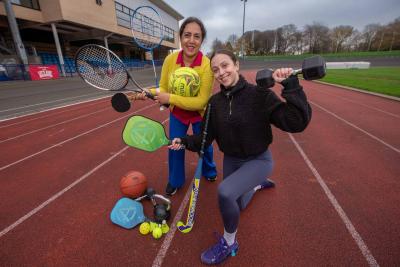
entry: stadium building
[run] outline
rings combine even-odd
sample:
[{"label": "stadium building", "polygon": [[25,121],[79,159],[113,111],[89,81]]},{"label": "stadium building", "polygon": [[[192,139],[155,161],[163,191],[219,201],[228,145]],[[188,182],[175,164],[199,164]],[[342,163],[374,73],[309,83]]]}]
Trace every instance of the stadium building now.
[{"label": "stadium building", "polygon": [[[136,9],[140,6],[151,6],[159,13],[162,19],[164,38],[160,46],[153,51],[154,60],[160,65],[170,50],[179,49],[179,21],[184,17],[162,0],[1,0],[0,5],[0,75],[7,73],[6,78],[11,79],[18,78],[16,73],[21,73],[15,66],[20,66],[23,71],[27,65],[38,64],[46,65],[51,64],[57,65],[61,75],[72,75],[75,71],[73,57],[78,48],[86,44],[92,43],[105,46],[113,51],[130,67],[139,67],[148,64],[148,53],[134,42],[130,25],[130,19]],[[14,76],[11,72],[10,65],[13,65]]]}]

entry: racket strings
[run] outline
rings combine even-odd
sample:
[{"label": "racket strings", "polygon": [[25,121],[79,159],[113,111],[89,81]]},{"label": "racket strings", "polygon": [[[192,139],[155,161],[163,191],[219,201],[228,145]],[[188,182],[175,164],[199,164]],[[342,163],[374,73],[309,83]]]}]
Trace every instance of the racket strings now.
[{"label": "racket strings", "polygon": [[100,89],[111,90],[118,90],[124,88],[128,81],[128,76],[122,62],[112,53],[105,48],[93,45],[84,47],[79,51],[76,57],[77,70],[83,79],[90,84]]},{"label": "racket strings", "polygon": [[135,13],[131,18],[131,27],[133,36],[137,44],[145,49],[150,50],[158,46],[161,42],[163,38],[164,27],[161,18],[157,12],[151,8],[147,7],[142,7],[137,9]]}]

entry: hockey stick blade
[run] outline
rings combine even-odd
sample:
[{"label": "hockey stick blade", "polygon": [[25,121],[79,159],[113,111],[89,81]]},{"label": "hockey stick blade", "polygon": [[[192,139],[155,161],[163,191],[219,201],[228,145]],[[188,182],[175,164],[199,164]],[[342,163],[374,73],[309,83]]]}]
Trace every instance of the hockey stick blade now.
[{"label": "hockey stick blade", "polygon": [[[193,184],[190,201],[188,214],[186,224],[185,224],[181,221],[178,222],[177,225],[178,230],[183,233],[189,233],[191,230],[193,226],[194,222],[195,209],[199,191],[200,179],[195,179]],[[199,163],[202,163],[202,159],[200,160],[201,162]],[[203,164],[201,164],[197,166],[201,166]]]}]

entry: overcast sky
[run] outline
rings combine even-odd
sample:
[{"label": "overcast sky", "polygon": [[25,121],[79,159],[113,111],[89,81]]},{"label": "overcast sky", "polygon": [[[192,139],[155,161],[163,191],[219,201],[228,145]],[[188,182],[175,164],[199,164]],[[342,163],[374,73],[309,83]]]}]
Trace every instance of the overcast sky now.
[{"label": "overcast sky", "polygon": [[[252,30],[258,30],[262,31],[275,29],[283,25],[292,24],[296,25],[299,30],[302,30],[304,25],[319,22],[330,28],[341,25],[349,25],[354,27],[360,31],[362,31],[365,25],[372,23],[379,23],[383,25],[393,21],[400,16],[400,0],[288,0],[284,1],[280,0],[247,0],[246,5],[245,31]],[[237,0],[163,0],[185,17],[195,16],[201,19],[204,23],[207,30],[207,37],[202,49],[205,53],[209,51],[212,43],[215,38],[225,42],[228,36],[234,33],[241,37],[242,33],[243,13],[243,1]]]}]

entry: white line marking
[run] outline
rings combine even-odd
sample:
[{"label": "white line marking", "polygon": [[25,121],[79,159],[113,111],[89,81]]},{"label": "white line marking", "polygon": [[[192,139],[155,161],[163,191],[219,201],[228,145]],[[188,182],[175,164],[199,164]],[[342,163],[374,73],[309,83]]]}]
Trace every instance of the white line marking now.
[{"label": "white line marking", "polygon": [[378,267],[379,265],[369,250],[367,246],[364,242],[362,238],[355,228],[346,214],[324,181],[303,150],[295,139],[292,134],[288,133],[289,136],[306,163],[314,175],[324,192],[344,223],[347,229],[355,241],[365,258],[369,264],[369,266]]},{"label": "white line marking", "polygon": [[[13,123],[7,124],[0,126],[0,128],[5,128],[33,121],[49,117],[54,116],[56,116],[63,113],[74,111],[85,108],[86,107],[98,104],[103,102],[95,102],[91,100],[89,101],[94,103],[91,103],[81,107],[77,107],[76,109],[67,109],[51,114],[35,117],[21,121]],[[37,113],[41,113],[47,111],[49,110],[47,110],[43,111]],[[56,107],[58,108],[53,108],[55,109],[62,108],[60,107]],[[25,115],[27,116],[32,115],[34,114],[28,114],[30,115]],[[86,102],[88,102],[87,100]],[[82,103],[81,101],[80,103]],[[79,104],[78,102],[77,104]]]},{"label": "white line marking", "polygon": [[35,214],[54,201],[65,193],[69,190],[74,187],[89,176],[102,167],[112,160],[117,156],[130,147],[126,146],[118,152],[99,165],[94,168],[90,171],[76,180],[68,186],[63,189],[38,206],[9,226],[4,229],[0,232],[0,238],[12,230]]},{"label": "white line marking", "polygon": [[192,189],[192,185],[190,185],[178,210],[171,225],[170,230],[165,237],[163,242],[153,262],[152,267],[160,267],[173,240],[175,233],[177,229],[176,224],[177,226],[178,221],[180,221],[183,215],[185,208],[186,207],[189,200]]},{"label": "white line marking", "polygon": [[344,97],[333,94],[328,93],[324,91],[323,93],[321,89],[321,91],[320,93],[331,96],[339,98],[345,101],[359,105],[365,107],[369,109],[375,110],[379,112],[381,112],[388,115],[398,118],[400,118],[400,116],[396,114],[386,111],[385,111],[381,109],[370,106],[362,103],[350,100]]},{"label": "white line marking", "polygon": [[4,119],[0,119],[0,122],[2,122],[14,119],[32,115],[49,111],[62,108],[76,105],[89,102],[98,100],[101,99],[108,98],[111,96],[105,96],[103,97],[102,97],[86,100],[65,105],[54,107],[49,109],[43,108],[45,109],[37,111],[33,111],[31,112],[33,113],[28,113],[32,111],[29,111],[18,113],[16,114],[22,114],[20,115],[10,115],[12,116]]},{"label": "white line marking", "polygon": [[354,124],[344,119],[332,112],[313,102],[309,100],[309,102],[326,112],[340,120],[354,128],[362,132],[372,138],[398,153],[400,153],[400,150],[393,146],[385,142],[377,137],[366,131],[360,128]]},{"label": "white line marking", "polygon": [[115,122],[125,118],[140,111],[147,109],[157,104],[153,104],[148,106],[147,106],[136,111],[135,112],[119,118],[104,124],[90,130],[82,133],[73,137],[53,145],[35,153],[16,161],[4,166],[0,167],[0,171],[1,171],[14,165],[38,155],[51,149],[55,147],[57,147],[63,144],[78,138],[92,132],[104,127]]},{"label": "white line marking", "polygon": [[0,110],[0,113],[10,111],[22,109],[30,107],[39,106],[43,105],[44,104],[55,103],[60,102],[66,100],[75,99],[80,97],[89,96],[93,96],[100,95],[97,93],[95,94],[91,94],[81,95],[73,97],[66,98],[54,100],[54,101],[41,102],[41,103],[34,104],[22,106],[15,108],[8,109],[2,110]]},{"label": "white line marking", "polygon": [[[97,166],[76,180],[68,186],[63,189],[35,208],[4,229],[0,232],[0,238],[34,215],[51,203],[57,199],[69,190],[84,180],[92,174],[111,161],[123,152],[129,148],[131,148],[129,146],[125,146],[125,147]],[[135,112],[135,113],[148,108],[149,107],[156,105],[154,104],[151,105],[143,108]],[[163,121],[163,123],[167,121],[168,121],[168,119]]]},{"label": "white line marking", "polygon": [[12,137],[6,139],[0,140],[0,144],[5,142],[19,138],[27,135],[31,134],[57,126],[63,124],[73,121],[90,116],[104,111],[107,110],[109,110],[109,108],[107,107],[94,112],[79,116],[72,119],[67,120],[54,124],[52,124],[46,127],[41,128],[19,135]]}]

